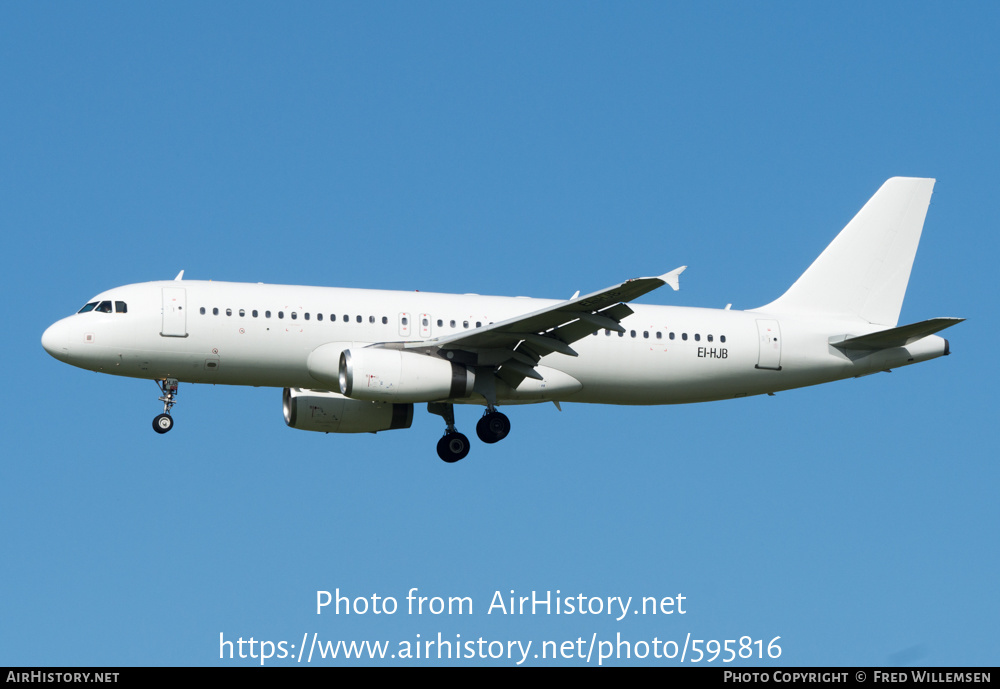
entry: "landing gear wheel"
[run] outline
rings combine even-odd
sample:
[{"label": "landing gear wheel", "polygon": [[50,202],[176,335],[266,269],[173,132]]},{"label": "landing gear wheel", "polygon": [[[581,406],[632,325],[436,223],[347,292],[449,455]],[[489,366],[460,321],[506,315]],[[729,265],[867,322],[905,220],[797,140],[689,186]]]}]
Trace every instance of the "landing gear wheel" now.
[{"label": "landing gear wheel", "polygon": [[456,431],[454,432],[446,433],[439,441],[437,445],[437,451],[440,458],[447,463],[454,463],[466,457],[470,448],[470,444],[468,438],[463,434]]},{"label": "landing gear wheel", "polygon": [[160,434],[166,433],[172,429],[174,424],[172,417],[169,415],[164,413],[155,417],[152,424],[155,431]]},{"label": "landing gear wheel", "polygon": [[160,434],[166,433],[172,429],[174,424],[172,417],[170,415],[171,408],[177,403],[176,398],[179,384],[176,379],[168,378],[155,381],[160,389],[161,393],[159,400],[164,403],[163,409],[163,413],[154,418],[152,425],[154,430]]},{"label": "landing gear wheel", "polygon": [[477,423],[476,430],[479,438],[485,443],[492,444],[504,439],[509,433],[511,426],[510,422],[507,416],[500,412],[495,411],[486,413]]}]

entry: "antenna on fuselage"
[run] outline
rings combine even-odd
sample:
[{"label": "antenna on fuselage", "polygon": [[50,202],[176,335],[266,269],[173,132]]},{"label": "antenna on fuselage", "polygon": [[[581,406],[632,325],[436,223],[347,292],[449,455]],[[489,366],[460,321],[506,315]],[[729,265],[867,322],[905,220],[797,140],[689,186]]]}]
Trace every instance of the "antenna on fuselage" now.
[{"label": "antenna on fuselage", "polygon": [[181,281],[183,278],[184,270],[181,270],[174,279],[174,281]]}]

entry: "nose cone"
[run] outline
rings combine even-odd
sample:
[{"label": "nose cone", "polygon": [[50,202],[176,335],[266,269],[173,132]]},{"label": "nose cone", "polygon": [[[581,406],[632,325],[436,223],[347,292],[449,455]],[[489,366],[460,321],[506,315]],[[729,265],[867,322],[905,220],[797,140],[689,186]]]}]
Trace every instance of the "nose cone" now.
[{"label": "nose cone", "polygon": [[51,356],[62,361],[66,361],[69,355],[69,351],[70,339],[67,325],[64,319],[55,323],[45,330],[42,336],[41,341],[43,347]]}]

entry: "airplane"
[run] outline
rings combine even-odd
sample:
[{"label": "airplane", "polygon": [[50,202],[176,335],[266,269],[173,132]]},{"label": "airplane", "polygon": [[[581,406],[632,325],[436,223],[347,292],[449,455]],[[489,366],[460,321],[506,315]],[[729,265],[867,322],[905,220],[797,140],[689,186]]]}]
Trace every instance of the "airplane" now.
[{"label": "airplane", "polygon": [[156,433],[170,432],[180,382],[283,388],[283,417],[290,428],[329,433],[371,433],[411,427],[415,404],[426,404],[429,412],[443,417],[446,428],[436,447],[440,459],[450,463],[465,458],[470,440],[456,429],[454,404],[484,406],[475,430],[481,442],[493,444],[507,437],[512,424],[498,406],[550,402],[646,405],[693,403],[761,395],[885,371],[950,354],[949,341],[935,334],[965,319],[935,318],[898,327],[899,315],[935,180],[895,177],[885,183],[784,295],[768,304],[746,311],[628,303],[666,284],[677,291],[684,265],[663,275],[629,280],[593,293],[564,300],[185,280],[182,270],[175,279],[120,286],[92,297],[78,312],[51,325],[41,337],[43,348],[58,360],[87,370],[157,381],[164,410],[152,422]]}]

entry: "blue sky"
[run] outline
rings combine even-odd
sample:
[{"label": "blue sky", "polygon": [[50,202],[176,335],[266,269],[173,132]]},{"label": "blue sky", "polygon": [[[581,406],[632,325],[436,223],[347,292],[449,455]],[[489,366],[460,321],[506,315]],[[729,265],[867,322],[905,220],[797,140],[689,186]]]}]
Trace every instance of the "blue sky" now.
[{"label": "blue sky", "polygon": [[[219,659],[219,636],[300,644],[305,633],[329,640],[522,640],[590,640],[781,639],[780,665],[996,665],[1000,608],[996,444],[996,203],[1000,86],[999,10],[990,3],[430,3],[5,4],[0,10],[0,233],[3,287],[11,299],[2,405],[5,452],[0,467],[0,663],[10,665],[235,665],[260,661]],[[953,356],[885,374],[762,398],[680,407],[535,406],[509,409],[513,432],[497,446],[475,443],[468,459],[449,467],[434,456],[441,420],[418,408],[411,430],[353,437],[304,433],[284,426],[279,390],[182,386],[175,431],[160,438],[149,427],[159,407],[154,383],[88,373],[50,359],[38,342],[43,329],[105,288],[177,275],[202,279],[562,297],[688,264],[680,292],[654,291],[646,303],[753,309],[781,294],[886,179],[897,174],[938,178],[901,321],[956,315],[969,320],[948,332]],[[604,597],[686,596],[686,615],[487,615],[492,596],[512,590]],[[315,615],[317,589],[393,597],[402,605],[397,615]],[[472,598],[472,615],[404,615],[406,594],[415,586],[421,595]],[[458,426],[471,435],[478,411],[458,409]],[[609,662],[673,664],[653,657]],[[529,658],[528,665],[581,662]]]}]

